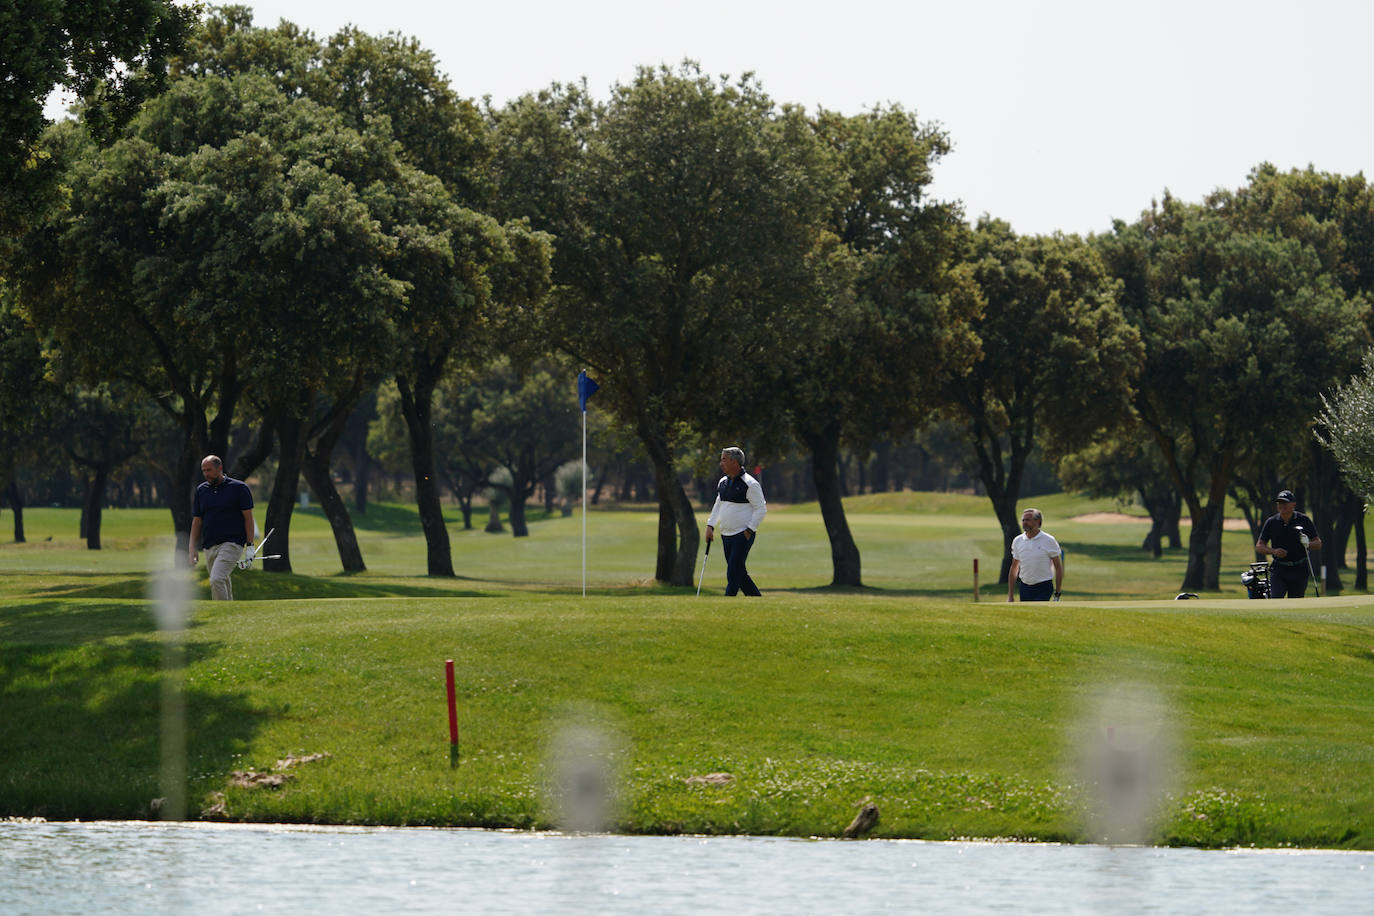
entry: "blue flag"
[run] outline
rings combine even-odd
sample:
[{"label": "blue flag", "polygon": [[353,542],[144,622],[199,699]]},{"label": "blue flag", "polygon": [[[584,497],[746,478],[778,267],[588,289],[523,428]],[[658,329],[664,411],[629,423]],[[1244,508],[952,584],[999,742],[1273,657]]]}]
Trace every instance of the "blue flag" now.
[{"label": "blue flag", "polygon": [[587,401],[595,392],[599,390],[600,385],[590,378],[584,369],[579,375],[577,381],[579,399],[581,411],[585,413],[587,409]]}]

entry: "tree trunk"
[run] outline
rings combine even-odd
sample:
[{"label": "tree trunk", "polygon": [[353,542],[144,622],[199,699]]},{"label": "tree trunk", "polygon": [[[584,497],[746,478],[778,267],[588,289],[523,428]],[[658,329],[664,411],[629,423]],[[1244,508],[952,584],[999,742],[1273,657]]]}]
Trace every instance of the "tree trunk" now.
[{"label": "tree trunk", "polygon": [[1161,557],[1163,552],[1162,545],[1164,526],[1162,519],[1152,515],[1150,519],[1151,526],[1141,545],[1142,549],[1151,551],[1153,557],[1157,559]]},{"label": "tree trunk", "polygon": [[376,417],[377,386],[373,385],[363,396],[355,407],[346,425],[343,440],[353,459],[354,479],[354,508],[359,515],[366,515],[368,496],[373,460],[367,449],[367,430],[371,419]]},{"label": "tree trunk", "polygon": [[429,575],[451,577],[455,575],[452,560],[450,539],[443,518],[439,479],[435,467],[431,414],[433,395],[437,380],[424,377],[417,381],[413,390],[408,379],[397,376],[403,416],[408,428],[416,491],[416,501],[427,546],[427,569]]},{"label": "tree trunk", "polygon": [[815,486],[831,549],[832,565],[832,586],[862,587],[860,553],[848,525],[843,505],[838,477],[838,449],[837,433],[831,429],[817,435],[805,437],[812,460]]},{"label": "tree trunk", "polygon": [[472,530],[472,511],[473,495],[471,489],[465,495],[459,494],[455,494],[458,501],[463,520],[463,526],[464,530]]},{"label": "tree trunk", "polygon": [[1183,541],[1181,531],[1182,499],[1177,497],[1172,504],[1166,529],[1170,549],[1181,549]]},{"label": "tree trunk", "polygon": [[16,481],[11,480],[5,491],[12,510],[13,518],[14,543],[26,543],[23,518],[24,507],[21,492]]},{"label": "tree trunk", "polygon": [[200,468],[200,461],[204,454],[199,444],[187,438],[172,466],[161,468],[168,496],[169,511],[172,517],[176,542],[174,561],[181,566],[187,565],[192,506],[195,490],[203,478]]},{"label": "tree trunk", "polygon": [[271,544],[274,553],[280,553],[280,559],[263,559],[263,570],[271,572],[291,572],[290,547],[290,522],[297,502],[300,476],[305,454],[307,432],[305,419],[299,416],[283,417],[277,426],[278,452],[278,466],[269,500],[264,530],[273,532]]},{"label": "tree trunk", "polygon": [[1142,548],[1151,550],[1154,557],[1162,557],[1163,541],[1167,536],[1171,549],[1178,549],[1181,539],[1179,525],[1182,501],[1175,491],[1170,490],[1167,496],[1141,486],[1136,488],[1141,503],[1148,511],[1151,521],[1151,530],[1142,544]]},{"label": "tree trunk", "polygon": [[656,542],[656,568],[655,577],[658,581],[671,583],[676,561],[677,546],[676,541],[676,525],[671,505],[665,496],[659,498],[658,528]]},{"label": "tree trunk", "polygon": [[240,454],[233,462],[231,467],[226,467],[226,472],[235,479],[244,480],[256,471],[271,454],[275,446],[275,423],[265,419],[260,425],[253,443],[248,450]]},{"label": "tree trunk", "polygon": [[1368,587],[1367,566],[1367,549],[1363,506],[1359,505],[1360,516],[1355,525],[1356,551],[1356,571],[1355,588],[1362,592],[1367,591]]},{"label": "tree trunk", "polygon": [[1325,579],[1321,594],[1340,594],[1343,589],[1339,573],[1350,531],[1356,523],[1362,523],[1361,516],[1346,511],[1346,506],[1353,498],[1343,481],[1339,467],[1330,452],[1313,439],[1308,444],[1310,469],[1306,511],[1313,519],[1324,542],[1319,555],[1311,557],[1316,576],[1321,577],[1325,567]]},{"label": "tree trunk", "polygon": [[595,485],[589,499],[590,505],[598,505],[601,494],[609,473],[609,468],[610,462],[606,462],[598,470]]},{"label": "tree trunk", "polygon": [[346,430],[351,415],[363,390],[360,378],[351,390],[342,395],[333,405],[321,430],[308,444],[304,453],[303,470],[307,481],[320,501],[322,509],[331,524],[343,571],[347,573],[362,572],[366,569],[347,507],[332,479],[331,466],[334,449]]},{"label": "tree trunk", "polygon": [[1224,530],[1224,509],[1219,509],[1212,523],[1208,538],[1208,550],[1206,567],[1205,586],[1207,590],[1220,591],[1220,571],[1222,535]]},{"label": "tree trunk", "polygon": [[887,441],[881,441],[874,446],[874,457],[871,478],[871,492],[876,493],[889,492],[891,443]]},{"label": "tree trunk", "polygon": [[510,503],[508,515],[514,537],[527,537],[529,533],[525,517],[525,511],[528,494],[523,486],[515,485],[510,488]]},{"label": "tree trunk", "polygon": [[89,483],[83,510],[85,536],[88,550],[101,550],[101,532],[102,510],[108,477],[108,466],[103,462],[98,462],[93,465],[92,479]]},{"label": "tree trunk", "polygon": [[347,507],[332,479],[328,453],[306,451],[302,467],[305,478],[319,500],[323,511],[329,521],[333,532],[343,571],[349,573],[366,571],[365,565]]},{"label": "tree trunk", "polygon": [[677,477],[671,452],[667,445],[642,424],[638,430],[653,465],[655,483],[660,511],[657,548],[656,579],[671,585],[691,587],[694,583],[694,566],[700,539],[691,502]]},{"label": "tree trunk", "polygon": [[[1196,592],[1219,589],[1217,574],[1218,564],[1209,563],[1209,556],[1213,548],[1214,530],[1221,525],[1223,499],[1210,499],[1205,507],[1194,500],[1190,505],[1190,517],[1192,521],[1192,529],[1189,536],[1189,555],[1181,590]],[[1209,577],[1212,584],[1208,585]]]},{"label": "tree trunk", "polygon": [[1011,562],[1011,544],[1021,532],[1017,505],[1026,462],[1034,443],[1034,416],[1024,418],[1020,426],[1006,432],[1006,458],[1003,457],[1003,440],[984,417],[977,413],[968,439],[975,452],[979,479],[993,507],[1003,533],[1004,548],[998,581],[999,585],[1008,585]]}]

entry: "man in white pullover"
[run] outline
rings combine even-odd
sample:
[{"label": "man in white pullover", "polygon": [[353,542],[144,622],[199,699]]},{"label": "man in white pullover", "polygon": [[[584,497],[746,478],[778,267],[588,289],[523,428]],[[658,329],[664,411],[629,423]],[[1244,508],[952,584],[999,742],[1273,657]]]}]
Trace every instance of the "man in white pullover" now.
[{"label": "man in white pullover", "polygon": [[760,591],[747,572],[746,560],[755,538],[757,530],[766,513],[766,503],[759,482],[743,469],[745,454],[740,448],[731,446],[721,452],[720,467],[724,475],[718,483],[718,495],[707,521],[706,538],[708,545],[714,539],[715,529],[719,525],[727,566],[726,596],[732,596],[742,591],[745,596],[760,596]]}]

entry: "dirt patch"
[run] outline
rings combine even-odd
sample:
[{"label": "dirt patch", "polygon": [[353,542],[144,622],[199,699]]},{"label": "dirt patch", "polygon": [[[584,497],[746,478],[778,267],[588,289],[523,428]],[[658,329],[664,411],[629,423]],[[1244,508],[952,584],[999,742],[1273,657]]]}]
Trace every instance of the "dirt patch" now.
[{"label": "dirt patch", "polygon": [[682,781],[689,785],[710,785],[717,786],[728,785],[734,781],[734,775],[724,772],[716,772],[707,774],[687,777]]},{"label": "dirt patch", "polygon": [[287,782],[295,779],[291,774],[279,773],[265,773],[249,770],[247,771],[232,771],[230,779],[230,785],[243,788],[279,788]]},{"label": "dirt patch", "polygon": [[[1071,517],[1068,521],[1088,523],[1121,524],[1131,524],[1148,525],[1151,520],[1147,517],[1134,516],[1120,513],[1097,512]],[[1249,531],[1249,524],[1243,519],[1230,518],[1225,520],[1223,524],[1224,530],[1231,531]],[[1180,520],[1180,526],[1190,527],[1192,521],[1186,517]]]}]

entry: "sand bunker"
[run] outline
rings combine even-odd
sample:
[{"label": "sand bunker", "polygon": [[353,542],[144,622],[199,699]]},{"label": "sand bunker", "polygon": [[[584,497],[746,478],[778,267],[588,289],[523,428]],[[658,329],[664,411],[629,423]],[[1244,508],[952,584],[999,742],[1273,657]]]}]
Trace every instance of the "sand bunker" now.
[{"label": "sand bunker", "polygon": [[[1149,525],[1150,521],[1148,517],[1135,516],[1119,513],[1098,512],[1085,514],[1072,517],[1067,521],[1088,523],[1129,524]],[[1225,520],[1223,524],[1224,530],[1233,531],[1249,531],[1249,524],[1243,519],[1230,518]],[[1192,521],[1185,516],[1180,521],[1180,525],[1190,527]]]}]

